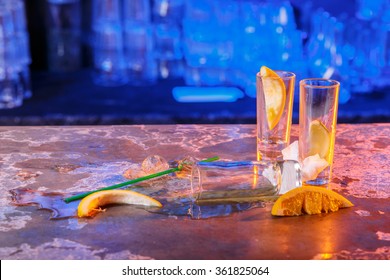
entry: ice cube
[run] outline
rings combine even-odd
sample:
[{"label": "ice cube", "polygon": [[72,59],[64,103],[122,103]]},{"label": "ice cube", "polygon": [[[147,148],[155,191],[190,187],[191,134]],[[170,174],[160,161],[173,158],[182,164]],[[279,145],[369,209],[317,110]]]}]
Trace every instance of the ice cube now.
[{"label": "ice cube", "polygon": [[134,179],[145,176],[144,172],[141,170],[140,170],[139,166],[137,167],[133,167],[126,170],[123,174],[123,176],[127,179]]},{"label": "ice cube", "polygon": [[317,154],[316,155],[310,156],[304,159],[302,165],[302,179],[305,181],[313,180],[317,178],[318,174],[324,170],[329,164],[326,160],[322,158]]},{"label": "ice cube", "polygon": [[142,166],[141,167],[143,172],[147,175],[163,171],[169,169],[169,165],[167,161],[162,157],[158,155],[152,155],[145,158],[146,159],[142,162]]},{"label": "ice cube", "polygon": [[268,180],[272,185],[273,186],[277,186],[278,182],[276,173],[275,168],[273,165],[269,165],[268,167],[263,170],[262,175],[263,176],[268,179]]},{"label": "ice cube", "polygon": [[294,188],[299,187],[302,185],[302,170],[300,165],[298,161],[290,160],[286,160],[281,163],[282,174],[282,178],[281,187],[279,193],[279,194],[283,194]]},{"label": "ice cube", "polygon": [[[302,180],[307,181],[316,179],[319,173],[321,172],[329,165],[327,161],[316,154],[317,155],[310,156],[304,159],[303,162],[300,162],[301,168]],[[283,160],[287,161],[288,160],[299,161],[299,141],[295,141],[284,149],[282,151],[283,156]],[[288,189],[296,187],[297,186],[290,186]]]},{"label": "ice cube", "polygon": [[288,160],[299,161],[299,157],[298,152],[299,154],[299,148],[298,141],[294,141],[294,142],[289,145],[289,146],[282,150],[283,158],[283,160]]}]

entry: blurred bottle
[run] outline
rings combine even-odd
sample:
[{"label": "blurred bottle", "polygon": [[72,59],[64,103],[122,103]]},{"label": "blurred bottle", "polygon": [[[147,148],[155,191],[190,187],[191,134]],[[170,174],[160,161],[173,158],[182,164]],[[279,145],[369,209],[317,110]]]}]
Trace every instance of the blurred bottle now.
[{"label": "blurred bottle", "polygon": [[120,0],[94,0],[92,3],[92,30],[94,38],[93,45],[94,77],[94,82],[99,85],[106,86],[118,86],[126,84],[128,80],[126,72],[126,67],[124,58],[123,43],[123,33],[120,10]]},{"label": "blurred bottle", "polygon": [[348,74],[352,93],[359,94],[370,94],[377,85],[380,78],[381,72],[385,64],[386,40],[386,33],[378,21],[365,21],[354,18],[346,19],[344,36],[345,40],[345,56],[349,65],[349,69]]},{"label": "blurred bottle", "polygon": [[182,23],[181,25],[184,9],[184,0],[153,0],[152,15],[154,26],[154,32],[155,54],[157,60],[158,74],[161,79],[173,78],[183,77],[183,62],[182,39]]},{"label": "blurred bottle", "polygon": [[231,71],[234,53],[234,44],[238,29],[238,4],[233,1],[209,1],[202,0],[198,1],[187,1],[185,8],[185,16],[183,20],[183,50],[186,63],[185,78],[187,85],[207,86],[229,85],[231,81]]},{"label": "blurred bottle", "polygon": [[18,64],[20,67],[19,74],[22,85],[23,86],[24,98],[31,98],[32,94],[31,85],[30,71],[29,66],[32,63],[31,58],[29,44],[29,35],[27,29],[27,23],[25,7],[24,2],[20,0],[10,1],[10,9],[14,25],[15,30],[14,34],[17,46],[17,57],[19,61]]},{"label": "blurred bottle", "polygon": [[232,77],[237,77],[234,83],[244,88],[247,95],[251,97],[256,97],[256,74],[262,65],[275,69],[287,69],[298,74],[306,72],[306,63],[303,57],[303,38],[301,30],[297,30],[296,21],[290,1],[239,1],[239,14],[237,22],[239,23],[238,32],[234,40],[234,53],[233,66],[238,73]]},{"label": "blurred bottle", "polygon": [[354,75],[351,69],[348,54],[348,49],[346,41],[344,37],[345,25],[340,21],[322,9],[318,9],[312,18],[310,30],[309,39],[305,47],[305,51],[307,58],[309,75],[312,77],[318,77],[337,80],[341,82],[339,102],[342,104],[347,102],[351,99],[352,78]]},{"label": "blurred bottle", "polygon": [[22,105],[24,96],[24,89],[23,84],[20,78],[20,73],[22,68],[21,65],[18,52],[19,48],[15,28],[15,23],[12,14],[12,6],[10,1],[1,0],[0,3],[0,109],[17,107]]},{"label": "blurred bottle", "polygon": [[48,51],[48,67],[49,71],[58,72],[64,72],[73,71],[79,69],[81,65],[81,17],[80,4],[79,0],[46,0],[47,8],[47,18],[46,22],[48,33],[47,39]]},{"label": "blurred bottle", "polygon": [[356,12],[356,18],[363,20],[371,20],[378,19],[381,13],[382,13],[382,9],[385,8],[385,5],[388,0],[356,0],[356,7],[357,5]]},{"label": "blurred bottle", "polygon": [[151,9],[149,0],[124,0],[123,5],[124,47],[124,52],[125,60],[129,82],[134,85],[151,84],[157,80],[157,65],[153,50],[154,46],[153,33],[153,26],[151,20]]},{"label": "blurred bottle", "polygon": [[384,38],[384,43],[383,47],[384,51],[384,59],[385,61],[384,66],[382,70],[380,81],[380,85],[381,87],[385,87],[390,86],[390,1],[388,0],[385,4],[385,8],[383,9],[383,13],[381,17],[382,31],[383,29],[385,40]]}]

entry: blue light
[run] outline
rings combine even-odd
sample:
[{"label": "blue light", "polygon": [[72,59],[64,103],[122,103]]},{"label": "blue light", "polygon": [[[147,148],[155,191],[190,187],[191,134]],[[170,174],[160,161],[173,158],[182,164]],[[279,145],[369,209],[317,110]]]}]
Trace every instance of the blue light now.
[{"label": "blue light", "polygon": [[178,102],[184,103],[207,102],[234,102],[238,99],[244,97],[244,93],[239,89],[235,87],[174,87],[172,92],[174,99]]}]

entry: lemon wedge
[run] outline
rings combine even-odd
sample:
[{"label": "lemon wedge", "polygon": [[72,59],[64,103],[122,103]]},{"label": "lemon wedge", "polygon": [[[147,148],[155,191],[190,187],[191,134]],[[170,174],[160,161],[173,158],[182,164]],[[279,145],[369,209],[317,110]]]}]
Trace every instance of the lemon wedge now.
[{"label": "lemon wedge", "polygon": [[325,213],[338,211],[341,208],[352,207],[353,205],[350,201],[339,194],[331,190],[319,187],[309,186],[303,186],[291,190],[279,197],[272,207],[271,214],[275,216],[296,216],[304,214],[319,214],[323,212]]},{"label": "lemon wedge", "polygon": [[266,115],[269,129],[271,130],[275,128],[279,121],[282,115],[285,106],[286,98],[286,90],[285,85],[283,81],[276,72],[265,66],[261,66],[260,72],[265,99]]},{"label": "lemon wedge", "polygon": [[329,153],[330,145],[330,134],[327,128],[319,120],[315,120],[310,123],[309,134],[309,152],[308,156],[311,156],[317,154],[322,158],[327,159]]},{"label": "lemon wedge", "polygon": [[148,196],[129,190],[107,190],[93,193],[87,196],[80,201],[78,208],[78,217],[93,217],[99,212],[103,211],[101,207],[111,204],[128,204],[150,206],[158,207],[162,207],[162,204],[158,201]]}]

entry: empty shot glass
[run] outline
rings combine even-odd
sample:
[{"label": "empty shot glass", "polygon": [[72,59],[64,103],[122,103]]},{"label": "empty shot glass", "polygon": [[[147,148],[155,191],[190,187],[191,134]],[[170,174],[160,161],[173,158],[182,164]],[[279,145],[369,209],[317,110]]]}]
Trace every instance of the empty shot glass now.
[{"label": "empty shot glass", "polygon": [[192,167],[191,182],[191,191],[193,200],[198,204],[224,204],[260,201],[278,194],[281,187],[282,179],[282,174],[280,165],[275,162],[235,161],[231,162],[227,161],[220,161],[216,162],[199,162]]},{"label": "empty shot glass", "polygon": [[267,71],[263,72],[262,69],[256,76],[257,121],[257,160],[279,160],[283,159],[281,151],[289,145],[290,139],[290,133],[292,121],[292,117],[294,90],[296,77],[294,73],[283,71],[275,71],[276,75],[271,74]]},{"label": "empty shot glass", "polygon": [[306,162],[311,156],[315,161],[324,160],[327,167],[314,178],[303,183],[311,185],[323,185],[328,184],[331,178],[331,174],[334,152],[338,107],[339,92],[340,82],[333,80],[316,78],[314,79],[305,79],[300,81],[300,102],[299,125],[299,157],[301,162]]}]

